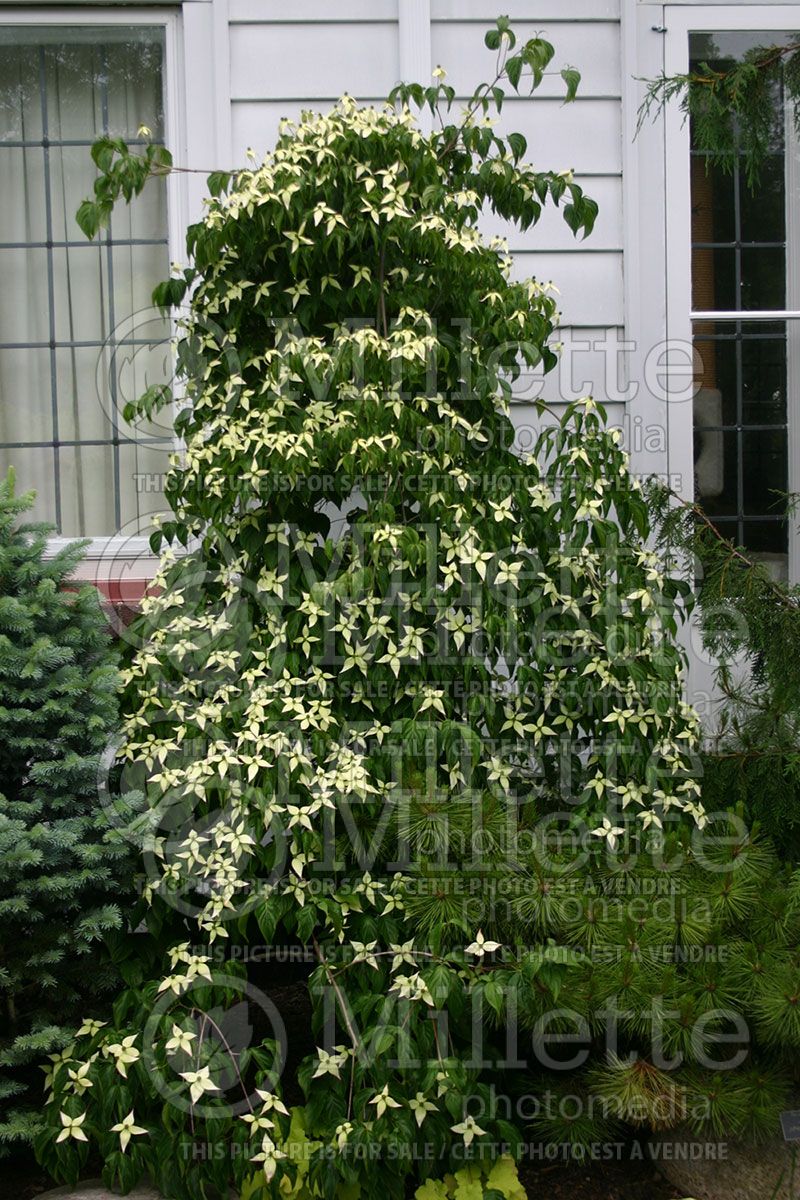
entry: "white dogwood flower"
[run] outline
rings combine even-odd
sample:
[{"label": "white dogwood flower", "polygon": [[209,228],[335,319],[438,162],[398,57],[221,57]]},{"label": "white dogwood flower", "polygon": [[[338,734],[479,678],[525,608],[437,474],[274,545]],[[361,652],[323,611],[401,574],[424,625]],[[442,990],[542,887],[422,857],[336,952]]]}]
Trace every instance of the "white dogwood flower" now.
[{"label": "white dogwood flower", "polygon": [[486,953],[491,953],[501,948],[501,944],[497,942],[485,939],[481,930],[479,930],[475,941],[466,947],[466,953],[470,954],[480,959],[482,959]]},{"label": "white dogwood flower", "polygon": [[180,1072],[180,1076],[189,1084],[192,1103],[197,1103],[205,1093],[221,1090],[211,1080],[209,1067],[205,1066],[194,1071]]},{"label": "white dogwood flower", "polygon": [[56,1138],[56,1142],[61,1142],[71,1138],[78,1141],[88,1142],[88,1138],[81,1127],[85,1121],[86,1113],[82,1113],[79,1117],[73,1117],[63,1111],[59,1113],[62,1126],[62,1128]]},{"label": "white dogwood flower", "polygon": [[471,1115],[468,1115],[462,1123],[451,1127],[451,1131],[462,1136],[465,1146],[469,1146],[476,1136],[484,1136],[487,1132],[482,1129]]},{"label": "white dogwood flower", "polygon": [[146,1135],[148,1131],[145,1128],[137,1126],[135,1123],[134,1111],[132,1109],[125,1118],[120,1122],[111,1127],[111,1132],[115,1132],[119,1133],[121,1150],[124,1154],[132,1137]]}]

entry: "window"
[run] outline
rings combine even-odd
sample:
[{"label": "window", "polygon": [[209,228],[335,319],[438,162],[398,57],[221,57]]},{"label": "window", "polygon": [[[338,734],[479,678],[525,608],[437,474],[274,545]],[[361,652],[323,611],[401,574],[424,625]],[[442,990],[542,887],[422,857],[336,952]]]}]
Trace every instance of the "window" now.
[{"label": "window", "polygon": [[[783,96],[776,90],[767,162],[756,192],[751,190],[737,164],[732,175],[710,165],[692,142],[690,152],[692,333],[698,361],[694,407],[695,496],[720,530],[762,561],[778,578],[788,576],[791,522],[786,519],[787,497],[797,486],[790,425],[798,421],[799,384],[797,345],[800,298],[792,283],[793,267],[800,253],[796,229],[799,197],[795,181],[797,148],[792,116],[786,112]],[[689,32],[689,67],[707,62],[720,71],[752,47],[779,44],[797,35],[776,31],[741,30]]]},{"label": "window", "polygon": [[152,180],[135,206],[116,208],[109,229],[89,244],[74,221],[78,204],[91,193],[95,172],[88,148],[105,131],[135,143],[141,126],[148,126],[154,140],[165,140],[165,25],[120,23],[85,25],[20,23],[0,26],[0,451],[0,471],[15,466],[19,489],[37,489],[36,517],[51,521],[62,536],[104,537],[146,522],[147,509],[160,504],[159,489],[147,484],[163,472],[168,448],[163,431],[127,427],[121,415],[125,402],[168,375],[167,327],[149,307],[152,285],[169,273],[166,180]]}]

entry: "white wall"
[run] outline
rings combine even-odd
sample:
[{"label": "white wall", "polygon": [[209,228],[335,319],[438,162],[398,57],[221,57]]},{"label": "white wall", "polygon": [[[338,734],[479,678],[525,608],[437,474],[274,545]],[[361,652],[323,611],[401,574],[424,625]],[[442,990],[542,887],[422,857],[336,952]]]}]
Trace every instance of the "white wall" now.
[{"label": "white wall", "polygon": [[[220,0],[227,4],[229,24],[232,164],[242,162],[248,146],[260,154],[274,142],[281,117],[296,117],[304,107],[325,111],[345,89],[362,101],[380,101],[401,78],[416,78],[426,83],[435,65],[445,66],[449,81],[463,97],[491,73],[495,56],[483,46],[484,32],[493,25],[499,7],[490,0],[306,0],[297,0],[290,6],[271,0]],[[562,105],[563,86],[559,78],[548,79],[535,98],[507,100],[500,126],[524,133],[532,161],[545,168],[574,168],[578,182],[601,204],[595,234],[586,243],[577,242],[557,212],[547,212],[538,226],[524,235],[510,231],[518,273],[557,283],[565,329],[594,331],[623,326],[623,223],[622,219],[621,44],[618,0],[545,0],[537,6],[535,25],[530,19],[532,4],[506,0],[500,7],[512,17],[520,39],[542,32],[556,47],[554,66],[575,65],[583,75],[578,101]],[[501,232],[497,222],[486,221],[487,232]]]}]

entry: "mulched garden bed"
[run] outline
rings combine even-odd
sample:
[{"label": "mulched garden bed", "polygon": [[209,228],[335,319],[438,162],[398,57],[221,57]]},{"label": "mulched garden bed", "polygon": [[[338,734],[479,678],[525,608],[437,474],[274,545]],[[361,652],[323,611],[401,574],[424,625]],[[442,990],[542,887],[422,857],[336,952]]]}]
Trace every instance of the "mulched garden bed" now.
[{"label": "mulched garden bed", "polygon": [[[590,1165],[557,1163],[523,1163],[520,1167],[520,1177],[531,1200],[683,1200],[646,1157],[635,1151],[613,1162],[598,1162]],[[4,1164],[0,1171],[3,1182],[2,1193],[4,1200],[32,1200],[54,1186],[33,1162]],[[307,994],[304,988],[289,985],[283,997],[271,992],[277,1004],[284,1000],[293,1002],[298,1033],[307,1016]],[[302,1093],[287,1079],[286,1092],[288,1103],[302,1103]],[[296,1052],[299,1061],[308,1050],[298,1048]],[[288,1066],[291,1071],[295,1054],[291,1054]],[[90,1173],[98,1174],[99,1168]]]},{"label": "mulched garden bed", "polygon": [[[673,1186],[664,1181],[649,1161],[638,1160],[596,1164],[591,1167],[559,1164],[528,1165],[521,1168],[520,1175],[531,1200],[680,1200]],[[32,1200],[54,1186],[38,1168],[29,1163],[5,1164],[1,1169],[4,1200]]]},{"label": "mulched garden bed", "polygon": [[520,1169],[520,1177],[531,1200],[680,1200],[673,1185],[667,1183],[648,1160],[637,1159],[595,1164],[590,1166],[557,1164],[523,1165]]}]

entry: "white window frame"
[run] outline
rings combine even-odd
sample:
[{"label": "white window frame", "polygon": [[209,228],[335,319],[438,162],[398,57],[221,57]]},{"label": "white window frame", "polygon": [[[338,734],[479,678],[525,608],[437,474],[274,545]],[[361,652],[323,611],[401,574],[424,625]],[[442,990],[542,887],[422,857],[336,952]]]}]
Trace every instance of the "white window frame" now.
[{"label": "white window frame", "polygon": [[[689,126],[677,104],[673,102],[665,107],[664,171],[667,196],[665,224],[667,276],[666,316],[668,337],[691,345],[693,320],[713,315],[693,312],[691,289],[691,226]],[[689,34],[695,31],[783,31],[800,27],[800,7],[796,4],[767,4],[751,1],[741,4],[675,4],[664,6],[664,71],[667,76],[687,73],[689,66]],[[794,231],[788,225],[789,208],[787,215],[787,246],[794,242],[795,262],[787,255],[787,299],[792,298],[798,307],[770,314],[775,321],[787,318],[787,357],[799,365],[796,331],[800,336],[800,211]],[[693,464],[693,417],[691,404],[682,404],[684,411],[670,425],[670,453],[675,460]],[[787,412],[788,436],[788,491],[800,493],[800,413]],[[800,581],[800,537],[797,530],[798,519],[789,519],[788,542],[788,574],[791,582]],[[787,153],[787,182],[797,181],[797,165],[792,155]],[[718,319],[723,310],[713,313]]]},{"label": "white window frame", "polygon": [[[148,7],[128,7],[110,4],[64,8],[38,7],[19,9],[1,4],[0,23],[4,26],[57,27],[161,26],[164,30],[165,42],[163,92],[164,100],[164,139],[177,162],[185,160],[185,115],[181,97],[185,95],[182,29],[182,14],[180,8]],[[129,537],[112,534],[88,539],[83,573],[104,580],[103,561],[107,562],[109,569],[118,571],[122,563],[134,561],[140,565],[152,556],[147,533]],[[167,178],[167,235],[169,261],[182,260],[185,253],[185,231],[187,223],[186,176],[176,173]],[[51,554],[81,539],[57,536],[49,539],[48,549]],[[150,574],[155,572],[155,559]]]}]

